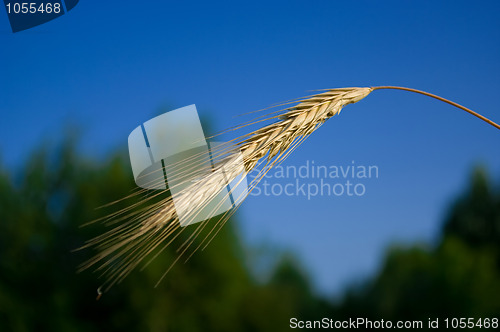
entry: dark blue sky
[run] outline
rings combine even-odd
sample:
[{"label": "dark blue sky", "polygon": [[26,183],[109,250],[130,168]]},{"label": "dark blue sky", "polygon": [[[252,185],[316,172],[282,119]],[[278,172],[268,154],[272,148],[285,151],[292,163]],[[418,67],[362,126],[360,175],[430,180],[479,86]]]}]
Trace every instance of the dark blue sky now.
[{"label": "dark blue sky", "polygon": [[[11,170],[21,167],[30,151],[45,139],[60,140],[66,123],[77,123],[82,129],[81,149],[87,155],[100,158],[117,149],[125,149],[130,131],[159,112],[195,103],[201,116],[210,118],[214,133],[243,120],[232,116],[308,94],[307,90],[351,86],[399,85],[426,90],[465,105],[500,122],[500,3],[496,1],[422,1],[418,3],[397,1],[337,1],[223,2],[109,2],[82,0],[71,12],[47,24],[16,34],[11,33],[5,11],[0,12],[0,158]],[[239,221],[244,237],[253,244],[288,248],[300,257],[321,289],[327,291],[337,290],[351,278],[360,278],[373,271],[387,246],[394,241],[430,241],[436,236],[447,206],[465,184],[474,165],[484,164],[498,181],[500,172],[500,134],[497,130],[461,111],[425,97],[397,91],[377,91],[358,104],[351,105],[312,135],[284,164],[298,166],[308,161],[320,165],[378,165],[380,178],[365,182],[367,193],[362,197],[318,197],[308,200],[301,197],[250,197],[242,207]]]}]

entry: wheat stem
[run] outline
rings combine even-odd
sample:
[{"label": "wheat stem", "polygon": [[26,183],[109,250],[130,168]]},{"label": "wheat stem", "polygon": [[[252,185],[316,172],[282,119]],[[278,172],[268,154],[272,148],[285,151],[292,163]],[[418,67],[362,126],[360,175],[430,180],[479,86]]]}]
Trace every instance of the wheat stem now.
[{"label": "wheat stem", "polygon": [[485,117],[461,105],[449,100],[433,94],[423,91],[415,89],[403,87],[395,86],[379,86],[377,87],[372,87],[373,90],[390,89],[407,91],[416,93],[424,95],[441,101],[449,104],[465,111],[471,114],[500,130],[500,125]]}]

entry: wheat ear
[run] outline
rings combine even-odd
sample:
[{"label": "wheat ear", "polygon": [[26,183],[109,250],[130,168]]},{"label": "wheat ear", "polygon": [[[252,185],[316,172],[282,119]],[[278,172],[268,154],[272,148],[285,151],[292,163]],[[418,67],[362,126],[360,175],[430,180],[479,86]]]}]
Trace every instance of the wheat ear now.
[{"label": "wheat ear", "polygon": [[[81,269],[96,267],[107,280],[105,284],[107,289],[124,278],[148,256],[152,256],[146,265],[177,238],[180,233],[188,229],[193,233],[178,249],[178,257],[169,267],[162,278],[170,269],[190,248],[194,249],[189,256],[201,247],[206,247],[233,213],[236,209],[229,211],[216,222],[211,224],[211,230],[200,243],[194,245],[196,237],[200,235],[202,230],[210,224],[207,220],[196,225],[180,229],[177,213],[187,214],[193,218],[203,208],[220,192],[224,184],[232,181],[243,172],[250,172],[258,165],[264,165],[249,186],[250,192],[272,167],[281,162],[313,132],[329,118],[339,113],[344,106],[357,102],[369,95],[372,91],[386,89],[404,90],[421,94],[443,101],[466,111],[499,129],[500,125],[462,106],[438,96],[410,88],[387,86],[378,87],[329,89],[318,94],[279,105],[293,105],[233,129],[238,129],[254,124],[269,121],[273,122],[256,130],[232,140],[226,145],[219,146],[214,153],[217,163],[208,174],[193,181],[180,193],[178,202],[174,205],[171,196],[134,212],[135,205],[112,214],[104,218],[107,223],[115,226],[107,232],[89,241],[82,248],[92,247],[100,251],[97,255],[82,265]],[[199,161],[187,160],[181,164],[168,166],[181,174]],[[239,161],[233,147],[235,145],[240,151],[244,162]],[[163,175],[158,173],[158,181],[163,181]],[[139,190],[135,195],[142,195],[145,191]]]}]

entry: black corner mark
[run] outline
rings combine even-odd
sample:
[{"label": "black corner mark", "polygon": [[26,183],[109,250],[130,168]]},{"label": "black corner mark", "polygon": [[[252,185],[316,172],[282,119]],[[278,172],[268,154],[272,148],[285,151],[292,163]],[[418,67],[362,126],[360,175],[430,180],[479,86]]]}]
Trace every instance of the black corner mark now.
[{"label": "black corner mark", "polygon": [[69,11],[72,9],[78,4],[79,0],[63,0],[66,6],[66,10]]},{"label": "black corner mark", "polygon": [[67,11],[71,10],[78,4],[79,0],[22,0],[20,1],[4,0],[5,7],[13,33],[32,28],[45,23],[63,15]]}]

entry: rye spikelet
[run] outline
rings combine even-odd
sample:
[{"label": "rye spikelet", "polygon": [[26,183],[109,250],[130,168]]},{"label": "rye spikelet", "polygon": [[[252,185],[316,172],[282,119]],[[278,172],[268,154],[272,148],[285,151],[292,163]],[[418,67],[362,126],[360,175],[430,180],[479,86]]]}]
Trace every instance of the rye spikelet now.
[{"label": "rye spikelet", "polygon": [[[141,209],[132,210],[138,206],[132,206],[103,218],[107,225],[113,225],[112,229],[86,243],[82,248],[95,248],[98,254],[80,266],[80,270],[94,267],[106,280],[99,292],[109,289],[112,285],[122,280],[147,257],[159,249],[151,258],[155,257],[170,244],[183,230],[190,229],[193,233],[178,250],[179,255],[166,272],[182,257],[193,244],[196,237],[208,224],[207,220],[194,227],[180,228],[177,212],[193,218],[211,199],[218,195],[223,184],[230,182],[243,172],[249,172],[260,163],[264,163],[265,167],[250,185],[250,190],[254,188],[265,173],[277,163],[282,162],[292,150],[329,118],[339,113],[344,106],[361,100],[371,92],[372,88],[344,88],[328,90],[310,97],[295,101],[295,106],[285,108],[260,121],[273,121],[270,124],[230,141],[232,148],[225,144],[217,148],[216,158],[217,162],[210,173],[189,184],[187,188],[181,191],[175,205],[170,196]],[[234,209],[215,222],[210,231],[191,253],[189,257],[199,248],[207,245],[233,213]],[[191,160],[179,165],[171,165],[179,172],[185,172],[190,166]],[[234,145],[240,150],[243,161],[237,160],[238,154],[234,153]],[[145,194],[141,189],[137,194]]]},{"label": "rye spikelet", "polygon": [[242,152],[246,170],[249,171],[253,169],[260,159],[267,155],[268,162],[277,155],[282,155],[292,144],[298,138],[308,136],[329,118],[339,113],[344,106],[359,101],[368,95],[373,90],[370,88],[346,88],[342,89],[332,89],[304,100],[294,107],[287,109],[284,114],[280,115],[278,121],[257,130],[247,135],[249,137],[239,143]]},{"label": "rye spikelet", "polygon": [[[165,193],[149,194],[141,201],[102,218],[105,224],[112,227],[109,231],[87,242],[82,248],[93,248],[98,251],[95,256],[80,266],[81,270],[93,267],[107,280],[98,290],[99,294],[124,278],[143,261],[148,258],[146,266],[164,250],[183,232],[187,230],[191,233],[177,250],[177,257],[160,279],[158,284],[177,261],[184,256],[191,257],[193,253],[209,244],[246,196],[240,197],[237,206],[226,213],[215,222],[204,221],[196,225],[181,228],[178,215],[183,215],[193,220],[221,191],[224,186],[237,178],[240,174],[254,170],[258,164],[263,166],[250,184],[245,196],[251,191],[271,168],[280,163],[311,134],[327,120],[341,111],[344,106],[357,102],[369,95],[372,91],[384,89],[396,89],[419,93],[445,102],[461,109],[500,129],[498,124],[460,105],[440,97],[418,90],[400,87],[384,86],[371,88],[347,88],[323,90],[321,93],[276,106],[292,105],[232,129],[239,129],[262,122],[271,122],[262,127],[219,146],[211,152],[216,163],[199,176],[189,177],[181,184],[183,188],[178,195],[175,205],[171,195],[154,202],[154,199]],[[208,156],[201,154],[172,165],[166,165],[170,170],[181,176],[188,174],[193,167]],[[196,242],[197,238],[208,225],[210,230],[200,241]],[[141,189],[131,196],[144,195],[146,191]],[[158,181],[164,181],[163,174],[157,174]],[[235,148],[241,152],[235,154]]]}]

